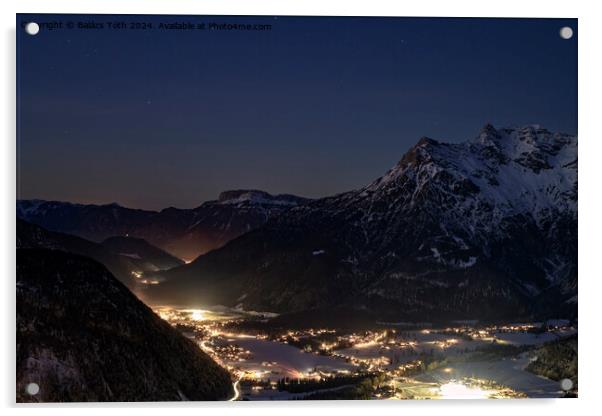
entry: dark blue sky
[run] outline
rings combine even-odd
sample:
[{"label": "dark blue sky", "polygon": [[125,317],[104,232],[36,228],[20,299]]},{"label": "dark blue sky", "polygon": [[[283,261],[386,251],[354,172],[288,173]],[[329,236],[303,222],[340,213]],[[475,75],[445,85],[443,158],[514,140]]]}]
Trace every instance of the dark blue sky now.
[{"label": "dark blue sky", "polygon": [[[125,206],[157,209],[169,206],[193,207],[227,189],[249,188],[314,197],[324,196],[363,186],[384,173],[423,135],[450,142],[473,138],[486,121],[498,126],[540,124],[551,130],[577,133],[577,20],[569,19],[328,18],[276,17],[19,15],[17,21],[62,22],[65,27],[31,36],[17,29],[19,198],[38,198],[97,203],[117,202]],[[270,31],[162,30],[157,27],[162,22],[271,24]],[[107,29],[106,21],[152,22],[153,30]],[[66,22],[105,22],[105,29],[66,29]],[[560,27],[571,26],[576,35],[568,41],[559,36]]]}]

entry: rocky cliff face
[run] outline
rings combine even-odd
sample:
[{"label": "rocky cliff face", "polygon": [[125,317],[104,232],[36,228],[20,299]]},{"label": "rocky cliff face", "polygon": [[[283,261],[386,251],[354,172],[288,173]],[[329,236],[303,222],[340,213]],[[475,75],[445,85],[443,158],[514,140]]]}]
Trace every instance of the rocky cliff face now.
[{"label": "rocky cliff face", "polygon": [[198,259],[193,263],[163,274],[168,281],[154,292],[157,297],[172,296],[186,301],[186,292],[214,303],[241,304],[246,308],[276,311],[292,311],[345,305],[381,313],[388,316],[453,317],[493,317],[575,313],[577,264],[577,137],[553,133],[537,126],[499,129],[487,124],[475,138],[459,144],[448,144],[424,137],[401,158],[400,162],[379,179],[360,189],[307,203],[274,217],[263,226]]},{"label": "rocky cliff face", "polygon": [[[232,397],[233,391],[229,374],[204,353],[191,341],[184,337],[137,299],[100,264],[88,258],[55,250],[41,249],[17,249],[17,363],[17,402],[129,401],[220,400]],[[32,396],[25,392],[28,383],[37,383],[40,387],[39,393]]]}]

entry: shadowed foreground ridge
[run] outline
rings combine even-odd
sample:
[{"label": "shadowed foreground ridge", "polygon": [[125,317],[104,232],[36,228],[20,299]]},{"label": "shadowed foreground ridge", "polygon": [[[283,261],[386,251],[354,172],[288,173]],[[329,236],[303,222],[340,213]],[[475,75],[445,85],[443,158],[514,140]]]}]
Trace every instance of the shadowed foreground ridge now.
[{"label": "shadowed foreground ridge", "polygon": [[[230,375],[196,346],[156,315],[108,272],[106,268],[91,259],[54,250],[38,249],[18,249],[17,257],[17,402],[96,401],[162,401],[185,400],[223,400],[233,395]],[[40,392],[33,397],[24,392],[27,384],[33,382],[40,386]]]}]

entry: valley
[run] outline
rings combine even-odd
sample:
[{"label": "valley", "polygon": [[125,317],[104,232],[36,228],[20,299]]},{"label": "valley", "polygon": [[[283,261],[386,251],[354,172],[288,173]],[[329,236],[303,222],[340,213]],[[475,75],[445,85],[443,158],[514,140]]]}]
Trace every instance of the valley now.
[{"label": "valley", "polygon": [[[418,399],[477,398],[575,397],[577,388],[577,137],[533,126],[497,129],[488,124],[472,139],[459,143],[446,143],[423,137],[384,175],[361,188],[312,200],[285,194],[272,195],[260,190],[222,191],[218,200],[205,202],[193,209],[134,210],[116,205],[89,205],[37,200],[17,200],[17,249],[44,251],[50,259],[56,252],[79,255],[96,264],[90,282],[115,278],[193,344],[194,352],[211,357],[222,369],[220,391],[207,397],[224,399],[225,385],[231,390],[230,400]],[[58,271],[46,270],[56,282],[58,292],[72,289]],[[66,300],[57,295],[47,307],[61,311]],[[194,397],[198,392],[183,395],[170,386],[168,397]],[[111,294],[102,292],[105,308],[112,308]],[[89,301],[81,295],[72,308],[83,308]],[[25,354],[21,364],[28,370]],[[113,290],[113,282],[102,290]]]},{"label": "valley", "polygon": [[413,327],[405,325],[377,324],[370,328],[344,329],[324,328],[287,329],[273,324],[274,314],[241,311],[223,307],[201,309],[157,307],[155,311],[229,371],[232,377],[236,400],[293,400],[331,398],[396,399],[565,397],[568,392],[562,390],[558,381],[547,379],[527,370],[530,363],[537,359],[537,349],[543,345],[561,341],[577,335],[577,327],[566,319],[544,322],[480,324],[476,321],[460,322],[444,327]]}]

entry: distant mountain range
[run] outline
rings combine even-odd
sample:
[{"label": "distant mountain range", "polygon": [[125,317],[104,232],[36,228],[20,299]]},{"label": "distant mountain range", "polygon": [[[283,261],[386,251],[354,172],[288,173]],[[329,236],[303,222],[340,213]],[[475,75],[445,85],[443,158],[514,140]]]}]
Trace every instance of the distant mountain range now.
[{"label": "distant mountain range", "polygon": [[[220,304],[281,313],[328,310],[359,310],[382,318],[431,320],[576,315],[577,298],[577,137],[553,132],[537,126],[497,129],[487,124],[475,138],[454,145],[422,137],[386,175],[359,189],[313,201],[289,195],[273,196],[261,191],[229,191],[191,211],[171,208],[156,212],[129,209],[115,205],[99,206],[40,201],[17,201],[17,216],[50,229],[94,239],[100,243],[77,244],[61,242],[63,249],[93,257],[121,276],[120,266],[131,274],[131,266],[140,269],[157,284],[146,288],[143,298],[151,303]],[[158,255],[146,245],[153,244],[187,259],[208,252],[184,266],[168,254]],[[161,267],[149,268],[145,258],[152,257]],[[107,255],[96,250],[105,249],[120,260]]]},{"label": "distant mountain range", "polygon": [[65,202],[34,200],[17,200],[17,217],[31,223],[39,225],[49,230],[72,234],[99,243],[108,238],[117,236],[141,238],[181,259],[189,261],[211,250],[222,246],[232,239],[263,225],[269,218],[290,208],[305,203],[310,200],[292,195],[272,195],[266,192],[255,190],[236,190],[223,192],[216,201],[206,202],[194,209],[165,208],[159,212],[126,208],[116,204],[102,205],[84,205]]},{"label": "distant mountain range", "polygon": [[577,137],[565,134],[553,133],[538,126],[499,129],[487,124],[475,138],[459,144],[444,143],[423,137],[384,176],[359,189],[293,206],[254,229],[188,264],[160,273],[167,281],[149,290],[156,301],[217,303],[257,310],[288,312],[337,307],[355,308],[393,319],[439,319],[490,318],[576,314],[577,286]]},{"label": "distant mountain range", "polygon": [[[43,249],[17,249],[17,308],[16,321],[17,337],[16,360],[17,382],[17,402],[56,402],[222,400],[233,396],[232,383],[228,372],[218,365],[193,342],[187,339],[155,314],[109,273],[103,265],[89,258],[57,250]],[[38,383],[40,392],[34,396],[25,393],[28,383]]]}]

